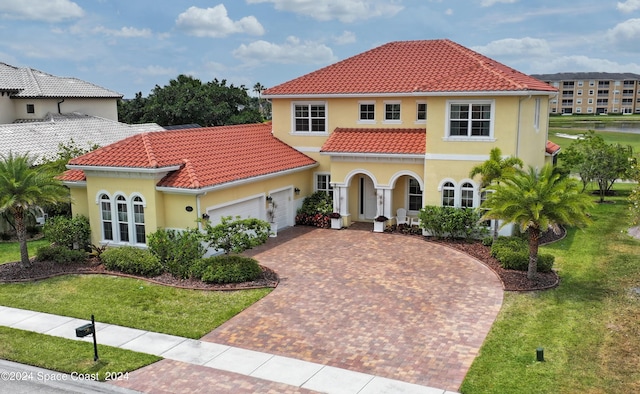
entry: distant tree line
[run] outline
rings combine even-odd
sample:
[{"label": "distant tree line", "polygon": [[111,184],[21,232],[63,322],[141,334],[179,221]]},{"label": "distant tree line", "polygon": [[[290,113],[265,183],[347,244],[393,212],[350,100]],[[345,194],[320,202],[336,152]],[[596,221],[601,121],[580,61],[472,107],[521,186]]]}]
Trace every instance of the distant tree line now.
[{"label": "distant tree line", "polygon": [[[168,126],[190,124],[198,124],[202,126],[214,126],[255,123],[262,122],[265,118],[260,97],[254,99],[248,95],[248,89],[243,85],[239,86],[227,85],[227,80],[215,80],[204,83],[197,79],[186,75],[180,75],[175,79],[170,80],[168,85],[162,86],[156,85],[148,97],[143,97],[141,92],[137,93],[134,99],[126,100],[120,100],[118,106],[118,117],[121,122],[132,124],[145,123],[156,123],[162,126]],[[261,88],[259,95],[263,88],[261,84],[255,84]]]}]

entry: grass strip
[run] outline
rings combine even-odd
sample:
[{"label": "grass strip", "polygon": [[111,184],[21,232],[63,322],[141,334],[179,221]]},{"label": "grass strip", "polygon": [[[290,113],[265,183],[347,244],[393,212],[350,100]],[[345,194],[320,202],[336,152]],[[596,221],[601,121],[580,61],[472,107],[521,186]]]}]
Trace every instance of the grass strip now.
[{"label": "grass strip", "polygon": [[105,380],[106,376],[111,377],[127,378],[125,374],[160,360],[160,357],[113,347],[98,344],[99,361],[94,362],[94,357],[93,343],[62,338],[0,326],[0,358],[20,363],[65,373],[88,380]]}]

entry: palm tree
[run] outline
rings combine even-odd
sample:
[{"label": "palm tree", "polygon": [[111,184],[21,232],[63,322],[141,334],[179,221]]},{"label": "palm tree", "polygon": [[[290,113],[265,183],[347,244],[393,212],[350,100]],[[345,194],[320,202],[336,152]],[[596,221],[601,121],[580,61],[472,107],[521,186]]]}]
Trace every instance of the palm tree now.
[{"label": "palm tree", "polygon": [[24,267],[30,267],[26,238],[26,228],[25,219],[29,209],[42,205],[62,202],[70,200],[68,191],[55,177],[56,173],[46,168],[38,168],[34,167],[35,158],[31,157],[28,153],[15,155],[10,151],[7,156],[0,154],[0,212],[6,212],[13,216],[15,224],[16,232],[20,247],[21,262]]},{"label": "palm tree", "polygon": [[481,219],[500,219],[517,224],[522,232],[528,231],[529,237],[529,260],[527,277],[531,280],[535,278],[537,271],[538,246],[540,234],[547,229],[551,229],[557,232],[560,225],[582,226],[589,223],[588,208],[592,207],[593,203],[588,195],[583,193],[577,180],[562,175],[556,171],[552,165],[548,164],[539,171],[530,166],[528,172],[519,170],[502,178],[500,183],[491,185],[487,188],[493,191],[481,207],[488,209]]},{"label": "palm tree", "polygon": [[265,88],[260,82],[257,82],[253,87],[253,91],[256,92],[258,97],[259,111],[262,116],[264,116],[263,111],[264,113],[263,109],[261,97],[261,92],[266,89]]},{"label": "palm tree", "polygon": [[[491,183],[495,182],[499,183],[501,178],[516,171],[516,167],[520,169],[523,165],[522,160],[516,157],[503,158],[500,148],[496,147],[490,151],[490,158],[481,164],[473,167],[470,172],[470,177],[472,178],[477,175],[481,175],[481,188],[487,188]],[[498,221],[494,222],[493,238],[496,239],[498,235]]]}]

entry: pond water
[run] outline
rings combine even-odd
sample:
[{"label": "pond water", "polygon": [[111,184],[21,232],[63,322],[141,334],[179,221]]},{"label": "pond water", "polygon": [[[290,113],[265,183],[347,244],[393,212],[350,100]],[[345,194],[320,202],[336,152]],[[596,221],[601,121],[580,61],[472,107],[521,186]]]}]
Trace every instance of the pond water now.
[{"label": "pond water", "polygon": [[576,122],[572,123],[566,124],[552,127],[564,128],[577,129],[584,129],[602,131],[622,132],[625,133],[640,134],[640,122],[615,122],[611,123],[595,122]]}]

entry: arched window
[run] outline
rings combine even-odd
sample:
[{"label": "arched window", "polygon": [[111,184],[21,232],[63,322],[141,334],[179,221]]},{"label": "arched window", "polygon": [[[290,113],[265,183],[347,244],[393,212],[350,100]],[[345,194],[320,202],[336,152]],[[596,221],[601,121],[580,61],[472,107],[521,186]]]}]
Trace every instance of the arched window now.
[{"label": "arched window", "polygon": [[110,197],[103,193],[100,197],[100,203],[103,239],[113,241],[113,230],[112,207]]},{"label": "arched window", "polygon": [[134,232],[135,239],[135,243],[143,244],[146,243],[145,229],[144,208],[144,204],[142,199],[139,195],[133,198],[132,204],[133,206],[135,233]]},{"label": "arched window", "polygon": [[452,182],[446,182],[442,187],[442,206],[449,206],[453,207],[455,203],[455,188]]},{"label": "arched window", "polygon": [[129,232],[128,211],[127,202],[125,196],[120,195],[116,198],[117,212],[117,216],[120,242],[129,242]]},{"label": "arched window", "polygon": [[473,207],[474,193],[474,189],[472,184],[468,182],[465,182],[461,187],[461,207],[468,208],[466,207],[470,208]]}]

